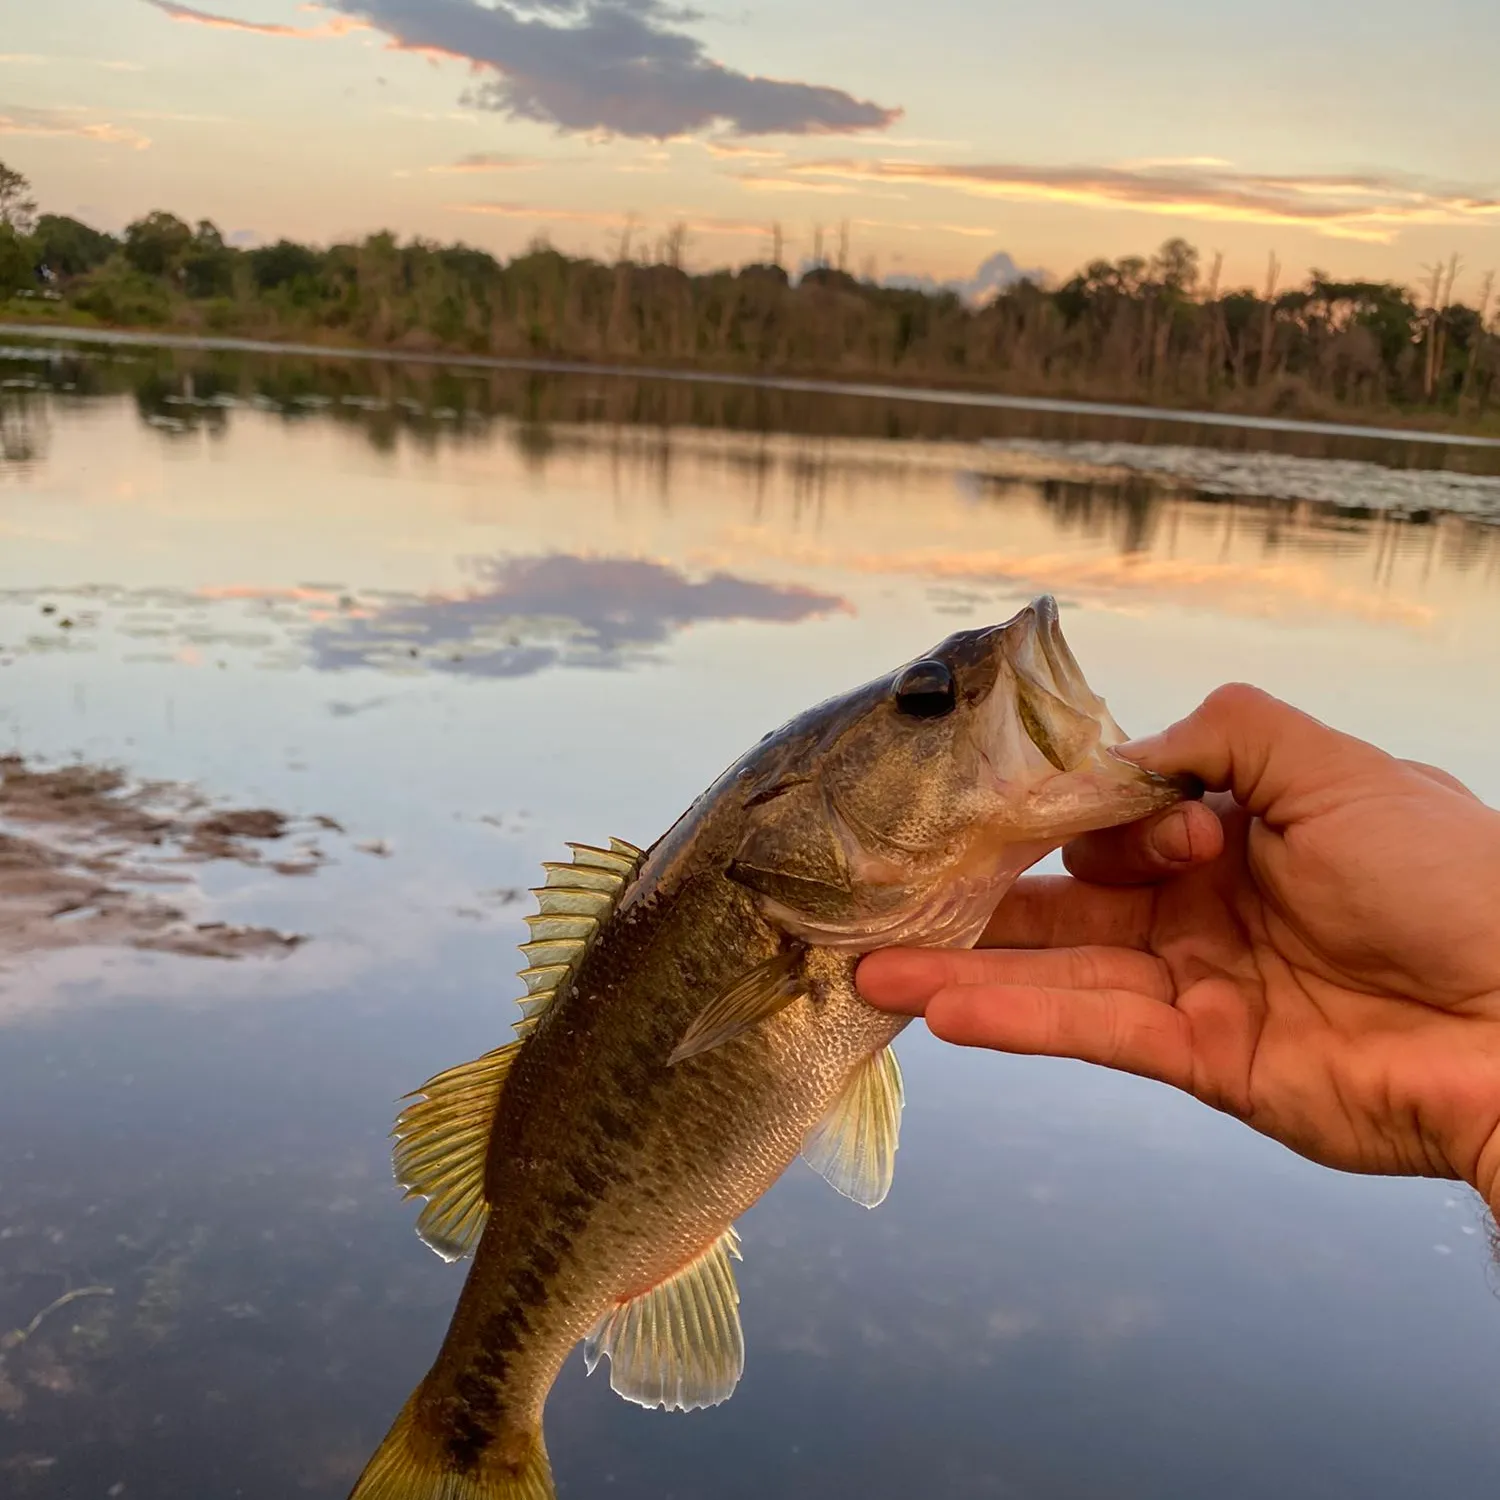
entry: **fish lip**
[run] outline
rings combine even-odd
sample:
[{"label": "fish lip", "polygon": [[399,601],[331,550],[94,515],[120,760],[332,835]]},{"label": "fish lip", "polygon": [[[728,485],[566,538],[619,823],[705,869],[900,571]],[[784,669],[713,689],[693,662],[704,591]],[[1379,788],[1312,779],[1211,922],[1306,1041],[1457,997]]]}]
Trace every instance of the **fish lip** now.
[{"label": "fish lip", "polygon": [[[1017,678],[1059,701],[1094,725],[1093,741],[1085,758],[1098,761],[1100,754],[1125,741],[1126,736],[1112,716],[1104,700],[1091,687],[1061,630],[1060,613],[1055,596],[1047,592],[1036,597],[1001,627],[1010,669]],[[1078,768],[1054,758],[1054,751],[1036,735],[1028,717],[1022,720],[1029,738],[1060,774]]]},{"label": "fish lip", "polygon": [[[1021,726],[1027,738],[1055,769],[1055,775],[1046,775],[1033,792],[1044,801],[1051,783],[1079,776],[1115,783],[1119,792],[1134,789],[1122,802],[1120,822],[1146,815],[1185,800],[1200,800],[1205,790],[1199,778],[1185,774],[1165,774],[1152,771],[1115,752],[1128,738],[1111,714],[1105,701],[1093,690],[1062,632],[1059,608],[1054,594],[1044,593],[1037,596],[1001,627],[1010,670],[1057,697],[1098,728],[1092,748],[1075,764],[1060,766],[1036,740],[1024,717]],[[993,775],[997,769],[986,744],[980,750],[986,769]]]}]

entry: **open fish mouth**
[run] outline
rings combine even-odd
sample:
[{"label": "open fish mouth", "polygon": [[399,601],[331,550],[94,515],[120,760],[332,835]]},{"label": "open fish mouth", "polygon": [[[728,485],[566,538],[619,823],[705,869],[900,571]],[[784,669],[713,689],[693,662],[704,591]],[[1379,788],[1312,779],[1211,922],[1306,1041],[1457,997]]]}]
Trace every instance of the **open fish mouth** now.
[{"label": "open fish mouth", "polygon": [[1052,595],[1041,595],[996,630],[1003,661],[988,707],[987,759],[1012,781],[1030,781],[1026,821],[1047,825],[1046,832],[1063,836],[1085,828],[1129,821],[1180,800],[1201,795],[1202,787],[1193,778],[1159,776],[1111,753],[1128,738],[1101,697],[1091,689],[1061,630],[1057,603]]}]

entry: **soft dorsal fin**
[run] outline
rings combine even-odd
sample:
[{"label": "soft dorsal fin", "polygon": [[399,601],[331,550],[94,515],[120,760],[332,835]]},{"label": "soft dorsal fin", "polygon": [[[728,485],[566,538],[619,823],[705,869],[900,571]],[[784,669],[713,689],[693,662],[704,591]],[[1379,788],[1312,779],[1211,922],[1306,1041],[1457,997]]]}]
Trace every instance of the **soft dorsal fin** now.
[{"label": "soft dorsal fin", "polygon": [[435,1076],[407,1098],[413,1101],[400,1111],[393,1132],[398,1140],[393,1153],[395,1174],[407,1197],[427,1199],[416,1223],[419,1237],[444,1259],[452,1262],[471,1252],[483,1228],[489,1210],[483,1194],[484,1169],[495,1112],[505,1078],[522,1044],[518,1040]]},{"label": "soft dorsal fin", "polygon": [[807,1136],[802,1157],[840,1193],[871,1209],[884,1200],[891,1186],[904,1094],[901,1072],[893,1050],[886,1045],[858,1067],[829,1111]]},{"label": "soft dorsal fin", "polygon": [[731,1395],[744,1369],[744,1345],[738,1310],[739,1299],[730,1258],[740,1259],[738,1234],[731,1226],[704,1252],[668,1280],[607,1312],[585,1342],[585,1362],[590,1375],[604,1356],[609,1356],[611,1388],[627,1400],[646,1406],[685,1411],[719,1404]]},{"label": "soft dorsal fin", "polygon": [[[416,1229],[425,1242],[446,1260],[456,1260],[472,1252],[490,1212],[483,1186],[491,1130],[503,1083],[521,1044],[519,1040],[435,1076],[410,1095],[395,1124],[394,1171],[408,1198],[426,1198]],[[612,838],[608,850],[574,843],[572,863],[548,862],[546,884],[537,890],[539,912],[528,919],[532,939],[521,948],[531,962],[521,973],[528,993],[521,1000],[522,1019],[513,1026],[522,1041],[532,1031],[578,965],[592,935],[602,926],[644,860],[644,852],[624,841]]]}]

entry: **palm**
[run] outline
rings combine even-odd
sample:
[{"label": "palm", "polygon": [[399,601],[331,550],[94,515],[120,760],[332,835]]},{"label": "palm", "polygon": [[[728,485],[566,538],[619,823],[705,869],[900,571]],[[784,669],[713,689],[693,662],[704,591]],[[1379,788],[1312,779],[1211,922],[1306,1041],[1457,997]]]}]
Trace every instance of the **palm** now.
[{"label": "palm", "polygon": [[[1366,899],[1358,879],[1330,877],[1351,832],[1364,843],[1394,809],[1355,800],[1289,840],[1225,801],[1219,808],[1225,847],[1221,857],[1157,885],[1124,886],[1043,878],[1024,882],[999,910],[985,941],[1000,950],[986,955],[986,982],[1008,990],[1006,1047],[1083,1056],[1170,1082],[1324,1164],[1368,1172],[1470,1176],[1473,1160],[1449,1160],[1454,1140],[1482,1148],[1500,1097],[1500,973],[1487,994],[1482,975],[1465,972],[1442,949],[1456,923],[1488,920],[1479,903],[1466,915],[1414,870],[1409,881],[1380,880],[1383,913],[1352,913]],[[956,1041],[982,1022],[982,994],[962,984],[928,1007],[929,1023]],[[1394,1113],[1413,1127],[1397,1133],[1387,1128]],[[1086,854],[1069,861],[1095,875]]]},{"label": "palm", "polygon": [[[1230,845],[1219,864],[1155,888],[1145,950],[1104,950],[1120,981],[1144,978],[1142,958],[1153,964],[1166,985],[1139,992],[1155,1001],[1167,998],[1181,1018],[1180,1075],[1167,1080],[1326,1165],[1361,1171],[1450,1175],[1462,1169],[1445,1160],[1437,1143],[1446,1133],[1425,1128],[1418,1102],[1432,1095],[1431,1074],[1454,1049],[1447,1033],[1464,1022],[1438,1008],[1386,993],[1375,966],[1346,940],[1336,907],[1284,916],[1280,881],[1268,881],[1269,872],[1287,864],[1283,847],[1260,851],[1244,841],[1244,814],[1229,816]],[[1414,1116],[1418,1130],[1394,1139],[1380,1127],[1381,1116],[1392,1107]]]}]

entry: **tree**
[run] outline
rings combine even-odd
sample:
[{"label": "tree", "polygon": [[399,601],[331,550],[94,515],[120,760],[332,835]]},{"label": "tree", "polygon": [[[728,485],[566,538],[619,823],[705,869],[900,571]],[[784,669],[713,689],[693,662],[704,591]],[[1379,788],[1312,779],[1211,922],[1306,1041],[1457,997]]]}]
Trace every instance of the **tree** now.
[{"label": "tree", "polygon": [[298,243],[282,239],[272,245],[260,247],[249,252],[249,259],[257,287],[265,292],[301,279],[314,280],[322,266],[322,258],[317,251]]},{"label": "tree", "polygon": [[1164,242],[1151,262],[1151,274],[1165,289],[1190,297],[1196,286],[1199,275],[1199,252],[1193,245],[1177,236]]},{"label": "tree", "polygon": [[34,224],[37,204],[30,194],[30,183],[24,175],[0,162],[0,226],[5,226],[21,237],[29,234]]},{"label": "tree", "polygon": [[81,275],[101,265],[120,245],[115,238],[68,216],[44,214],[37,221],[33,237],[37,263],[56,276],[67,278]]},{"label": "tree", "polygon": [[166,276],[176,270],[180,259],[193,243],[195,233],[187,223],[168,212],[155,211],[127,226],[124,236],[126,258],[137,270],[151,276]]},{"label": "tree", "polygon": [[220,297],[229,295],[233,287],[235,252],[225,244],[221,233],[211,221],[200,219],[189,245],[180,253],[179,263],[183,287],[189,297],[200,298]]},{"label": "tree", "polygon": [[0,221],[0,301],[16,292],[34,285],[35,279],[32,257],[28,242],[9,224]]}]

